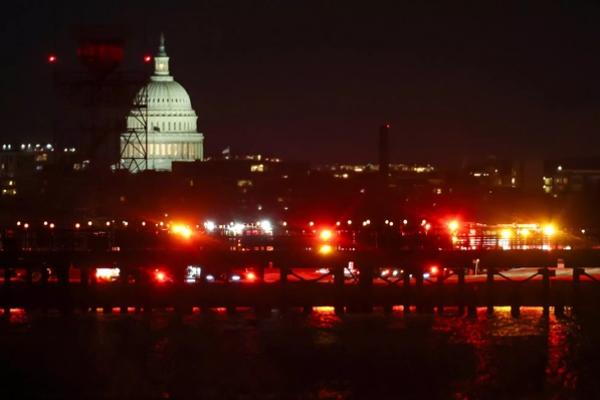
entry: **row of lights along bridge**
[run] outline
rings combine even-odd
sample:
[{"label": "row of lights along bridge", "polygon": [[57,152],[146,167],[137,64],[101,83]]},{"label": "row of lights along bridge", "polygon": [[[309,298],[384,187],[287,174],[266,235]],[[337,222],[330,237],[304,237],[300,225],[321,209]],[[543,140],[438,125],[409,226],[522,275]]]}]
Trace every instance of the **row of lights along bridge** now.
[{"label": "row of lights along bridge", "polygon": [[[279,237],[318,237],[325,242],[318,251],[323,254],[330,254],[334,249],[345,250],[354,250],[366,241],[364,235],[396,236],[400,238],[446,238],[449,246],[440,245],[439,249],[472,250],[480,248],[493,248],[506,250],[519,249],[535,249],[550,250],[554,248],[570,250],[572,247],[570,243],[550,243],[550,239],[567,236],[553,224],[510,224],[488,225],[464,222],[454,219],[434,222],[423,219],[411,225],[406,218],[397,224],[387,218],[382,225],[376,228],[369,218],[358,224],[353,224],[353,220],[339,221],[328,224],[311,221],[300,224],[292,224],[285,221],[274,223],[267,219],[249,223],[233,221],[222,225],[210,219],[201,224],[192,224],[174,221],[132,221],[112,220],[90,220],[59,225],[53,221],[45,220],[40,225],[18,220],[16,226],[26,233],[42,229],[80,232],[108,231],[137,232],[141,230],[158,234],[167,233],[185,243],[194,243],[195,236],[199,239],[207,235],[237,241],[237,245],[230,250],[253,250],[243,244],[243,239],[255,237],[272,238],[272,244],[255,250],[274,250]],[[344,238],[334,242],[333,237]],[[414,246],[418,248],[418,241]]]}]

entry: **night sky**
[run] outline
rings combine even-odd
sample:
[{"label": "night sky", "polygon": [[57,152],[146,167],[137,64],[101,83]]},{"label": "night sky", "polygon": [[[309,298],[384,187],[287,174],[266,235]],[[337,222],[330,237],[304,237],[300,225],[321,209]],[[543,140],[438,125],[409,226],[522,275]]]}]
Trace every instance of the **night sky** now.
[{"label": "night sky", "polygon": [[423,5],[424,1],[364,2],[324,1],[102,1],[66,2],[14,1],[3,4],[1,76],[2,141],[41,140],[49,136],[53,94],[46,54],[56,50],[63,68],[73,62],[75,47],[72,31],[75,26],[98,24],[126,27],[129,32],[126,68],[137,67],[146,51],[154,51],[160,31],[165,31],[173,76],[186,88],[199,115],[199,129],[205,133],[207,154],[219,152],[228,145],[237,153],[255,152],[268,153],[290,159],[323,162],[340,161],[359,162],[376,160],[376,131],[382,122],[392,123],[392,161],[426,161],[434,163],[459,163],[492,155],[504,157],[600,156],[600,7],[584,1],[540,2],[449,1],[444,5]]}]

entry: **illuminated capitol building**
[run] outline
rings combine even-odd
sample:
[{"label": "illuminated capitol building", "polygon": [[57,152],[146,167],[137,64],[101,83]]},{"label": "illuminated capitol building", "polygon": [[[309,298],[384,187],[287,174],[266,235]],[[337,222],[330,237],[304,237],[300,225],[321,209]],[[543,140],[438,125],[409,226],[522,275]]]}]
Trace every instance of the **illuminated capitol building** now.
[{"label": "illuminated capitol building", "polygon": [[[133,172],[145,169],[161,171],[171,171],[173,162],[189,162],[203,159],[203,134],[197,131],[197,115],[192,107],[190,98],[186,90],[179,83],[175,81],[169,70],[169,58],[165,49],[164,35],[161,36],[158,52],[154,58],[154,72],[147,84],[139,90],[133,102],[133,106],[127,117],[127,133],[123,133],[120,140],[121,162],[123,166]],[[144,137],[147,129],[148,134],[147,141],[147,165],[141,166],[132,164],[131,160],[137,158],[143,158],[143,147],[130,140],[132,132],[140,132]]]}]

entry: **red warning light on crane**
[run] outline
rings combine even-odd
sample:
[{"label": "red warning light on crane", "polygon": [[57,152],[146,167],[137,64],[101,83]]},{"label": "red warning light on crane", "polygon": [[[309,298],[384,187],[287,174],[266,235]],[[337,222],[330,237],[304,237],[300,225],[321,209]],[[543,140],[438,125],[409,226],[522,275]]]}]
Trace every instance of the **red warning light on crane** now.
[{"label": "red warning light on crane", "polygon": [[54,54],[49,54],[47,58],[48,63],[51,64],[55,64],[57,61],[57,56]]},{"label": "red warning light on crane", "polygon": [[148,63],[152,61],[152,56],[150,55],[144,55],[143,59],[144,63]]}]

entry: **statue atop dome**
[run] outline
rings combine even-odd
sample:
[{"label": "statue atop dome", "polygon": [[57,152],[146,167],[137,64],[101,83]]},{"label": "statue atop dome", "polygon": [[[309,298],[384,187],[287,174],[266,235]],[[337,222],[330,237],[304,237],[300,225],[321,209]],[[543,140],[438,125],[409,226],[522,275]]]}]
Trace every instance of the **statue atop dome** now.
[{"label": "statue atop dome", "polygon": [[159,57],[166,57],[167,55],[165,45],[165,38],[164,33],[161,33],[160,38],[159,47],[157,55]]},{"label": "statue atop dome", "polygon": [[154,66],[155,66],[153,78],[156,77],[170,77],[169,66],[169,58],[166,52],[165,42],[165,38],[163,33],[161,33],[158,51],[154,58]]}]

